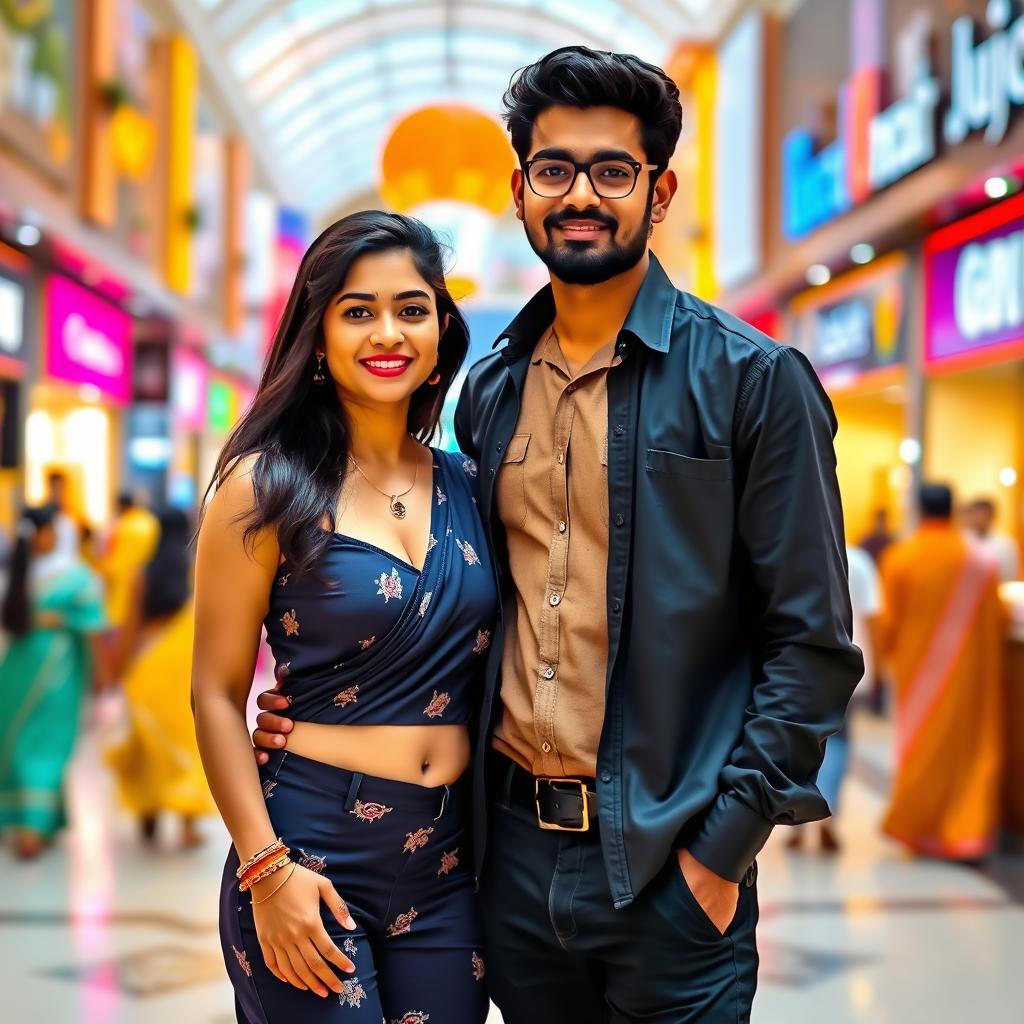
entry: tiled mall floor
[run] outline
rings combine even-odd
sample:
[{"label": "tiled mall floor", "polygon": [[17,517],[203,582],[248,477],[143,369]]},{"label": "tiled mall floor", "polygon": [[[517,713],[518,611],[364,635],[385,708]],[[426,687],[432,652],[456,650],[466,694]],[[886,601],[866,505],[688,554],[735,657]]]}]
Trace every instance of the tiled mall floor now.
[{"label": "tiled mall floor", "polygon": [[[874,719],[860,719],[856,762],[844,794],[843,853],[833,860],[784,850],[785,835],[776,833],[760,861],[762,978],[753,1016],[756,1024],[1020,1024],[1024,1017],[1024,861],[1004,860],[985,872],[941,864],[911,862],[876,835],[886,776],[887,729]],[[19,865],[0,852],[0,1020],[10,1024],[229,1024],[234,1020],[216,935],[216,890],[226,839],[221,827],[209,822],[207,847],[188,854],[143,851],[136,842],[129,822],[114,813],[107,779],[97,762],[95,734],[89,732],[81,746],[71,789],[76,825],[54,852],[32,865]]]}]

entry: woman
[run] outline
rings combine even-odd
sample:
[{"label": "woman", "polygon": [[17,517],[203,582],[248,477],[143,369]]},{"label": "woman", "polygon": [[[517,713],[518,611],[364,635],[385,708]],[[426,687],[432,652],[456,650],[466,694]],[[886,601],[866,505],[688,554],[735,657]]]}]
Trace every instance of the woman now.
[{"label": "woman", "polygon": [[215,810],[202,768],[186,694],[193,653],[194,616],[191,595],[190,523],[185,513],[173,508],[159,515],[160,535],[155,553],[133,587],[127,656],[132,660],[122,682],[131,720],[127,737],[107,753],[107,760],[115,772],[122,803],[139,818],[143,840],[154,840],[158,815],[163,812],[181,816],[181,846],[188,850],[203,842],[194,820]]},{"label": "woman", "polygon": [[59,544],[56,525],[58,510],[53,504],[25,509],[20,519],[2,611],[2,625],[11,640],[0,665],[0,704],[5,710],[4,725],[0,726],[0,829],[14,828],[17,853],[25,859],[39,855],[64,823],[63,778],[76,741],[82,704],[95,668],[100,678],[103,662],[98,639],[106,625],[99,579],[81,562],[73,548]]},{"label": "woman", "polygon": [[[221,941],[242,1022],[386,1020],[481,1024],[487,1009],[468,842],[463,776],[470,758],[468,725],[497,607],[496,589],[474,498],[476,466],[467,459],[425,447],[468,348],[467,328],[444,283],[441,247],[424,224],[396,214],[364,211],[328,228],[305,253],[256,397],[222,452],[198,543],[193,694],[197,735],[211,789],[234,842],[224,873],[221,900]],[[288,748],[257,770],[243,713],[264,622],[294,724]]]}]

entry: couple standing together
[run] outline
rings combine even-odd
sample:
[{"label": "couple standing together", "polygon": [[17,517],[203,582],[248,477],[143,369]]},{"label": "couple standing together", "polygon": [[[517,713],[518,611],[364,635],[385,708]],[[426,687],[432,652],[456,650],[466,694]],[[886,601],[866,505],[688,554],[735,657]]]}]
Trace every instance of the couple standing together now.
[{"label": "couple standing together", "polygon": [[[391,213],[359,213],[330,226],[305,254],[254,402],[223,450],[199,539],[193,691],[197,733],[209,781],[233,840],[221,890],[221,935],[239,1021],[481,1024],[491,996],[509,1024],[747,1022],[756,984],[756,857],[773,828],[829,814],[814,784],[826,737],[838,729],[863,664],[850,639],[850,612],[830,405],[804,357],[673,286],[647,247],[677,188],[668,164],[682,125],[678,90],[662,71],[635,58],[574,47],[557,50],[518,74],[504,100],[518,167],[511,182],[518,216],[552,279],[501,336],[508,344],[471,368],[455,415],[460,456],[427,447],[468,348],[466,324],[446,289],[440,247],[423,224]],[[276,661],[277,689],[262,695],[257,765],[244,721],[245,703],[264,623]]]}]

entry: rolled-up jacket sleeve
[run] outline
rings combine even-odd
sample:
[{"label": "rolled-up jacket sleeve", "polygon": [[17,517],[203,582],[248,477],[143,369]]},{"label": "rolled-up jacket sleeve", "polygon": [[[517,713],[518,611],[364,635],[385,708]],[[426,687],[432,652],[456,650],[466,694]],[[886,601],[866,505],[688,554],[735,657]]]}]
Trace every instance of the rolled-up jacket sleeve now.
[{"label": "rolled-up jacket sleeve", "polygon": [[739,882],[777,824],[796,824],[828,817],[829,808],[814,784],[827,737],[841,728],[848,701],[863,673],[863,657],[853,642],[843,523],[833,442],[837,425],[832,407],[808,361],[794,349],[782,346],[763,354],[746,375],[737,407],[733,443],[736,467],[738,540],[751,590],[751,625],[758,635],[762,661],[740,740],[719,775],[719,791],[689,845],[690,853],[721,877]]}]

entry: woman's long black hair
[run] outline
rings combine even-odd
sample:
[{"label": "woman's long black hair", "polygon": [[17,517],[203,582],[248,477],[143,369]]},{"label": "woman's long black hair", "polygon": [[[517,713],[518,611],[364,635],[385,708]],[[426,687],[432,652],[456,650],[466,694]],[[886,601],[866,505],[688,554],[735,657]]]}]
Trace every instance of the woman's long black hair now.
[{"label": "woman's long black hair", "polygon": [[148,623],[174,614],[179,611],[188,599],[191,592],[191,561],[190,538],[191,528],[188,516],[181,510],[172,508],[159,513],[160,535],[157,547],[144,572],[145,585],[142,611],[143,622]]},{"label": "woman's long black hair", "polygon": [[0,617],[3,628],[12,636],[19,637],[28,633],[31,625],[31,596],[29,592],[29,573],[31,561],[30,539],[40,529],[53,524],[59,511],[55,503],[34,507],[28,507],[23,510],[18,523],[18,535],[10,558],[7,588]]},{"label": "woman's long black hair", "polygon": [[282,554],[299,571],[308,570],[326,545],[334,528],[337,497],[348,468],[350,433],[343,407],[333,386],[315,386],[316,348],[324,346],[322,322],[329,303],[342,287],[353,261],[366,254],[408,249],[419,273],[434,291],[441,325],[449,318],[439,344],[439,385],[424,384],[412,395],[407,428],[421,442],[428,443],[435,435],[446,396],[469,350],[468,326],[446,287],[443,248],[433,232],[419,220],[395,213],[364,211],[343,218],[326,229],[306,251],[275,335],[255,398],[230,435],[217,461],[210,489],[220,485],[243,458],[257,454],[252,473],[256,505],[245,523],[245,541],[251,543],[262,529],[274,528]]}]

